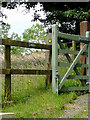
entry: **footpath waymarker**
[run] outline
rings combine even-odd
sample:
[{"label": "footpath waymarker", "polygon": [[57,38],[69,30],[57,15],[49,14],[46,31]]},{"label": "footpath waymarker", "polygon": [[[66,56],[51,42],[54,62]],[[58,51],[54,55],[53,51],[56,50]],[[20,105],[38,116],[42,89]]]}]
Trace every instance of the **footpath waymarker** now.
[{"label": "footpath waymarker", "polygon": [[52,39],[48,39],[48,43],[52,43]]}]

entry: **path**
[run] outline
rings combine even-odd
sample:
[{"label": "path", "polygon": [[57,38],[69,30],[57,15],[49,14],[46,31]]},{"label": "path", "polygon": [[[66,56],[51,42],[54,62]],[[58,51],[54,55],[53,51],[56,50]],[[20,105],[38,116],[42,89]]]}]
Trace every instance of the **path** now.
[{"label": "path", "polygon": [[65,105],[66,110],[65,108],[64,112],[64,115],[58,118],[88,118],[88,94],[85,94],[80,96],[74,101],[74,104],[70,104],[70,103]]}]

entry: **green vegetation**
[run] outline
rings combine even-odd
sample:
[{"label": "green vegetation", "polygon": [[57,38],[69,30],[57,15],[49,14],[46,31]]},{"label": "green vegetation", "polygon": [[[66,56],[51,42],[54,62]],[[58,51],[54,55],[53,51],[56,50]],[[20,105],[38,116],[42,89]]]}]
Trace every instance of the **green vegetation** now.
[{"label": "green vegetation", "polygon": [[[22,37],[18,35],[18,34],[13,32],[10,37],[12,39],[10,40],[21,41],[27,42],[40,43],[45,43],[45,39],[46,33],[43,27],[41,26],[43,25],[37,24],[36,25],[32,25],[32,27],[27,29],[22,33]],[[24,54],[28,55],[32,53],[33,51],[32,49],[28,48],[27,49],[22,47],[15,46],[11,46],[11,54],[18,55],[26,55]],[[8,38],[9,34],[9,32],[10,28],[11,28],[9,24],[7,23],[8,24],[1,25],[2,35],[1,33],[0,37],[4,39],[4,38]],[[1,52],[4,53],[4,46],[2,46],[0,45]],[[38,50],[34,50],[34,51],[38,52]]]},{"label": "green vegetation", "polygon": [[15,104],[13,104],[9,106],[3,108],[3,112],[12,112],[16,113],[16,117],[33,118],[53,118],[61,116],[63,113],[64,104],[71,102],[71,99],[74,99],[76,93],[71,92],[69,93],[62,93],[59,95],[53,94],[51,88],[50,89],[46,89],[45,86],[45,76],[12,76],[12,101],[18,102]]},{"label": "green vegetation", "polygon": [[[72,100],[76,99],[78,94],[75,92],[60,93],[58,96],[55,94],[53,94],[51,86],[49,87],[51,88],[47,89],[46,90],[45,83],[46,76],[38,75],[12,75],[12,101],[14,102],[10,104],[12,105],[8,105],[6,106],[3,102],[3,112],[12,112],[16,113],[16,117],[19,118],[56,118],[61,116],[64,114],[65,104],[70,103],[72,103],[73,105],[74,101]],[[41,58],[39,58],[42,62],[40,63],[38,62],[38,57],[34,60],[34,64],[36,61],[38,64],[35,66],[34,67],[33,61],[31,56],[25,56],[23,59],[23,56],[13,56],[12,63],[12,67],[13,69],[16,65],[16,68],[20,68],[23,66],[27,68],[30,68],[30,64],[31,64],[31,68],[38,68],[39,65],[39,69],[41,68],[42,70],[45,66],[45,63],[44,58],[40,51],[37,56],[41,54]],[[68,81],[67,79],[67,84],[64,86],[72,86],[70,85],[78,86],[79,83],[76,83],[75,79],[74,81],[73,79],[73,83]],[[3,80],[3,96],[4,94],[4,74],[2,78]],[[65,69],[63,68],[61,68],[64,73],[65,71]],[[29,59],[26,58],[30,57],[29,58]],[[45,55],[44,52],[43,54]],[[27,59],[27,63],[26,61]],[[79,94],[80,96],[80,93]]]},{"label": "green vegetation", "polygon": [[86,118],[87,115],[88,117],[88,111],[87,113],[88,109],[87,107],[85,108],[80,111],[79,112],[78,114],[73,117],[75,118]]},{"label": "green vegetation", "polygon": [[46,33],[43,27],[43,25],[35,24],[37,25],[32,25],[32,27],[25,30],[23,34],[22,32],[23,36],[23,41],[28,42],[42,43],[45,43],[45,39]]},{"label": "green vegetation", "polygon": [[[34,12],[33,21],[37,21],[38,20],[43,23],[44,23],[45,27],[47,25],[51,25],[57,23],[55,22],[60,22],[58,23],[60,24],[59,31],[69,33],[76,34],[80,34],[80,22],[85,21],[90,21],[90,2],[48,2],[48,5],[47,2],[40,2],[40,4],[41,8],[38,10],[34,7],[39,3],[37,2],[20,2],[19,4],[20,5],[24,4],[26,9],[29,10],[31,9],[29,8],[34,8]],[[4,7],[8,9],[15,9],[18,5],[18,3],[16,2],[9,3],[5,2],[3,2],[2,5],[2,7]],[[45,17],[43,17],[41,13],[39,12],[42,11],[43,11],[45,15]],[[28,1],[30,0],[26,0]]]}]

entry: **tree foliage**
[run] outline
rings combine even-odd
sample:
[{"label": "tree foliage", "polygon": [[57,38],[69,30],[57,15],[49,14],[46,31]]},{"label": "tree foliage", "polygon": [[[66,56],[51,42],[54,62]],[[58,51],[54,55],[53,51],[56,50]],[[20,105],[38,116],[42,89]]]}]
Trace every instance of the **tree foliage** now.
[{"label": "tree foliage", "polygon": [[29,42],[27,41],[31,42],[40,43],[44,43],[45,41],[46,32],[44,30],[43,26],[39,24],[35,24],[37,25],[32,25],[32,27],[25,30],[23,34],[23,40]]},{"label": "tree foliage", "polygon": [[[11,46],[11,53],[14,54],[18,55],[22,55],[24,51],[24,48],[22,47],[15,46]],[[21,41],[21,36],[20,36],[16,33],[13,32],[11,36],[11,40],[20,41]]]},{"label": "tree foliage", "polygon": [[[49,25],[52,24],[56,24],[54,23],[58,22],[62,25],[59,28],[60,31],[68,33],[79,34],[80,32],[80,22],[85,21],[90,21],[90,3],[76,2],[72,3],[71,1],[71,3],[65,2],[59,3],[61,2],[57,3],[58,2],[54,3],[40,3],[43,4],[43,9],[44,9],[46,13],[46,17],[45,24]],[[38,18],[40,17],[35,16]],[[38,15],[38,12],[37,13]]]},{"label": "tree foliage", "polygon": [[1,28],[2,34],[0,34],[0,38],[8,38],[8,33],[11,27],[10,26],[7,22],[4,26],[4,24],[1,25]]},{"label": "tree foliage", "polygon": [[[37,10],[36,10],[34,14],[34,19],[33,19],[34,21],[38,20],[45,24],[45,26],[55,24],[53,23],[59,22],[60,24],[59,30],[63,32],[76,34],[80,34],[80,22],[85,21],[90,21],[90,2],[47,2],[49,3],[45,2],[40,2],[41,6],[43,6],[43,10],[41,7],[40,11],[42,11],[42,10],[46,13],[46,17],[45,19],[41,18],[40,12],[39,14]],[[13,8],[17,7],[17,4],[19,3],[15,2],[11,2],[7,3],[7,2],[2,4],[2,7],[6,7],[10,9],[15,9]],[[25,4],[26,9],[28,9],[28,10],[32,7],[34,8],[37,3],[38,2],[21,2],[18,4],[22,5],[20,4]]]},{"label": "tree foliage", "polygon": [[[0,38],[5,39],[9,37],[9,31],[11,27],[10,24],[6,23],[7,24],[2,24],[1,27],[2,34],[0,34]],[[21,54],[23,52],[23,48],[22,48],[15,46],[11,46],[11,53],[14,54]],[[17,33],[12,33],[12,35],[10,37],[12,40],[21,41],[21,37],[19,37]],[[4,53],[5,47],[4,46],[0,46],[1,52]]]},{"label": "tree foliage", "polygon": [[[20,36],[16,33],[13,32],[10,37],[12,39],[10,40],[21,41],[30,42],[41,43],[45,43],[45,40],[46,32],[45,32],[43,27],[41,26],[43,25],[35,24],[37,25],[32,25],[32,27],[27,29],[22,33],[23,37],[22,39],[21,36]],[[33,51],[29,48],[30,49],[21,47],[15,46],[11,46],[11,53],[14,54],[21,55],[25,54],[29,54]],[[2,34],[0,34],[0,38],[4,38],[2,39],[8,38],[10,28],[11,28],[9,24],[4,24],[6,25],[2,25]],[[4,46],[0,46],[2,53],[4,52]]]},{"label": "tree foliage", "polygon": [[[2,24],[0,30],[1,32],[0,37],[1,39],[8,38],[9,33],[8,35],[8,33],[10,29],[10,26],[7,22],[6,24]],[[3,54],[5,47],[0,45],[0,52],[2,52]]]}]

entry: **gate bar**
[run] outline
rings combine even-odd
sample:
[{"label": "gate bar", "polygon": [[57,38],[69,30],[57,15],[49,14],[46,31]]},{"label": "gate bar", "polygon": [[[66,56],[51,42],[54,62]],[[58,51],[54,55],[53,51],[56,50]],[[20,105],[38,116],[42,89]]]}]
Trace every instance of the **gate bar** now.
[{"label": "gate bar", "polygon": [[[88,65],[87,74],[89,77],[88,81],[89,85],[89,93],[90,91],[90,43],[88,43],[88,52],[87,63]],[[90,31],[87,31],[86,33],[86,37],[89,38],[90,38]]]},{"label": "gate bar", "polygon": [[56,93],[56,91],[58,95],[58,84],[57,86],[58,78],[58,74],[57,76],[58,70],[58,58],[57,60],[58,56],[58,46],[57,48],[58,36],[57,26],[55,23],[52,28],[52,87],[53,93]]},{"label": "gate bar", "polygon": [[79,59],[81,54],[82,54],[87,47],[87,44],[85,44],[78,54],[75,59],[66,73],[61,81],[59,85],[59,91],[61,89],[64,83],[70,74],[71,70],[72,71]]},{"label": "gate bar", "polygon": [[84,37],[83,36],[70,34],[60,32],[59,31],[58,36],[65,39],[74,41],[79,42],[88,43],[86,44],[90,43],[90,38]]}]

